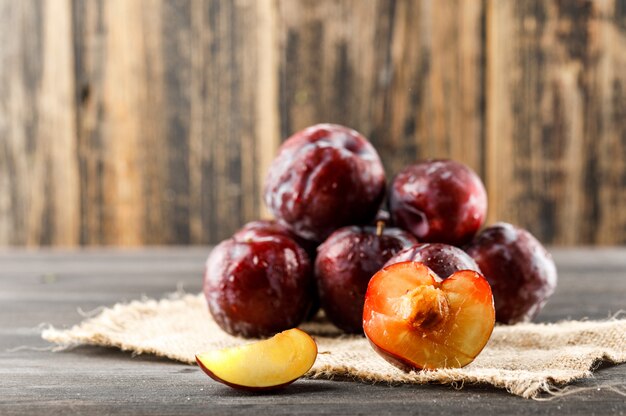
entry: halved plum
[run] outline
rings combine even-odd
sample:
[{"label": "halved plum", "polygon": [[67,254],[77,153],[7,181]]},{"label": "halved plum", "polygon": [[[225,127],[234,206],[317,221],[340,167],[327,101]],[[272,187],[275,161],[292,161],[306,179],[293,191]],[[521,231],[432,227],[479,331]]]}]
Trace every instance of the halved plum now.
[{"label": "halved plum", "polygon": [[363,326],[365,334],[376,351],[389,362],[406,371],[416,369],[459,368],[471,363],[482,350],[491,336],[495,321],[495,313],[492,293],[488,282],[480,273],[469,270],[457,271],[444,281],[424,264],[410,261],[391,265],[382,269],[371,278],[366,295],[363,316]]}]

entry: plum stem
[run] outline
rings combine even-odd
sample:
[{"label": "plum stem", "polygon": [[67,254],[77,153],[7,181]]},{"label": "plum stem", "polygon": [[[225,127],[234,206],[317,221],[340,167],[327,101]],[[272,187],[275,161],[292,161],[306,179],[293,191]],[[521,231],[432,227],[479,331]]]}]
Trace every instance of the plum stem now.
[{"label": "plum stem", "polygon": [[382,234],[385,227],[385,221],[383,220],[378,220],[376,223],[376,236],[380,237]]}]

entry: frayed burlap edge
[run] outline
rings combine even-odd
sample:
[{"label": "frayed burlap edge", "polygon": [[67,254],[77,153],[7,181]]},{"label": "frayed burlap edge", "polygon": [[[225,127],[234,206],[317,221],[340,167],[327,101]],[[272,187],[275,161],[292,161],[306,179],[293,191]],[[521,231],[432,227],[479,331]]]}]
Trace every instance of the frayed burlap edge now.
[{"label": "frayed burlap edge", "polygon": [[[541,392],[553,393],[555,389],[576,380],[592,376],[592,371],[600,361],[616,364],[626,362],[626,320],[615,317],[605,321],[569,321],[552,324],[523,324],[512,326],[497,326],[488,345],[472,364],[460,369],[446,369],[405,373],[388,364],[373,351],[364,337],[341,335],[337,329],[321,319],[301,326],[316,339],[320,353],[314,366],[306,376],[310,378],[332,379],[339,378],[371,383],[404,384],[424,384],[435,383],[451,385],[460,388],[467,384],[488,385],[505,389],[515,395],[527,398],[537,398]],[[152,354],[191,364],[195,362],[195,354],[207,350],[235,345],[248,341],[233,337],[220,330],[209,314],[202,295],[176,294],[158,301],[150,299],[115,305],[69,329],[61,330],[51,327],[43,331],[42,337],[64,349],[80,345],[91,345],[113,347],[136,354]]]}]

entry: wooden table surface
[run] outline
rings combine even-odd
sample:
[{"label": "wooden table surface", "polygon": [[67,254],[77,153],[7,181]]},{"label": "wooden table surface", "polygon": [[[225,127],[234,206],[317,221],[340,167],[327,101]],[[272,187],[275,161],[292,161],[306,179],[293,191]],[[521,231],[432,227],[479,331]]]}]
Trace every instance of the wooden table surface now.
[{"label": "wooden table surface", "polygon": [[[258,395],[233,390],[212,381],[196,367],[149,356],[135,356],[112,349],[85,347],[63,352],[39,350],[50,345],[40,338],[41,324],[46,323],[59,327],[67,327],[83,319],[80,312],[86,313],[100,306],[136,299],[142,296],[159,297],[180,287],[189,292],[200,291],[203,262],[209,248],[162,248],[128,251],[114,250],[48,251],[5,250],[0,253],[0,415],[25,414],[207,414],[355,414],[538,414],[626,414],[626,399],[614,391],[610,386],[626,386],[626,365],[602,367],[593,378],[573,384],[585,390],[547,401],[526,400],[493,388],[469,386],[459,390],[446,386],[402,386],[372,385],[346,381],[300,380],[281,392]],[[555,321],[568,318],[601,319],[626,307],[626,248],[553,250],[559,269],[559,283],[557,291],[537,321]]]}]

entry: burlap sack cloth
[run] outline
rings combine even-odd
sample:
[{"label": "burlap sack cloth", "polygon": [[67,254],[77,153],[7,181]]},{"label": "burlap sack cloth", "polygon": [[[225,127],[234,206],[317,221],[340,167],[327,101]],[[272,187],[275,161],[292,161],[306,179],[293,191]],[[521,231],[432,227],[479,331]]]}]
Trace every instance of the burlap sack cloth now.
[{"label": "burlap sack cloth", "polygon": [[[332,378],[340,376],[366,382],[409,383],[417,384],[436,383],[461,385],[480,383],[506,389],[513,394],[528,398],[536,397],[540,392],[549,392],[574,380],[592,376],[592,370],[602,361],[613,363],[626,363],[626,319],[614,319],[604,321],[574,321],[551,324],[521,324],[513,326],[497,326],[488,344],[475,361],[465,368],[405,373],[390,365],[376,354],[363,336],[342,336],[331,324],[321,321],[302,325],[317,341],[319,354],[315,364],[306,376],[312,378]],[[67,330],[48,329],[43,332],[43,338],[64,347],[79,345],[111,346],[136,353],[150,353],[186,363],[195,363],[195,353],[250,342],[225,334],[211,319],[203,295],[179,295],[158,301],[153,300],[135,301],[128,304],[118,304]]]}]

